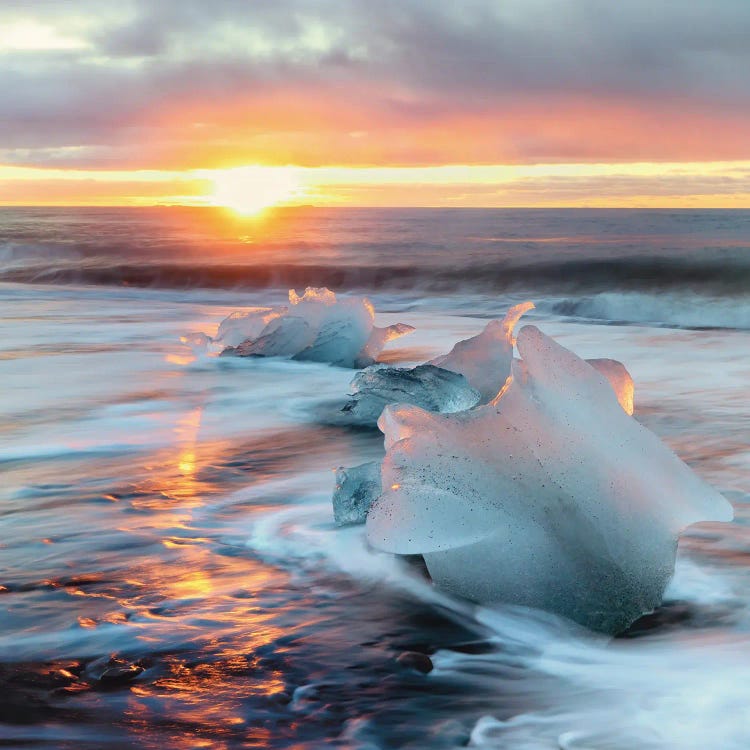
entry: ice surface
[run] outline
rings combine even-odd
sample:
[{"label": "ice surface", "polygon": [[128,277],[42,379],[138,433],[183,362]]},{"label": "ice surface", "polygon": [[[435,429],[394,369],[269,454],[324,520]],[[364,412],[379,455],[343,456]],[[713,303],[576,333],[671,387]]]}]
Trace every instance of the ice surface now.
[{"label": "ice surface", "polygon": [[250,310],[233,312],[221,322],[214,340],[227,346],[235,347],[249,339],[254,339],[260,336],[266,326],[273,320],[289,310],[285,307],[277,308],[254,308]]},{"label": "ice surface", "polygon": [[180,342],[192,349],[194,353],[201,354],[205,352],[213,341],[211,337],[202,332],[193,332],[180,336]]},{"label": "ice surface", "polygon": [[311,326],[304,318],[291,315],[284,315],[272,319],[257,338],[248,339],[237,346],[233,353],[239,356],[295,356],[310,346],[315,334]]},{"label": "ice surface", "polygon": [[347,367],[367,366],[373,362],[388,341],[412,331],[413,327],[403,324],[381,328],[374,326],[374,310],[368,299],[355,297],[338,300],[335,293],[325,288],[308,288],[302,296],[290,289],[288,307],[259,308],[243,313],[234,313],[221,323],[215,339],[227,345],[225,352],[241,356],[283,356],[303,360],[325,362]]},{"label": "ice surface", "polygon": [[585,361],[606,377],[614,391],[621,406],[628,415],[632,415],[634,411],[634,383],[630,374],[624,365],[616,360],[603,358],[601,359],[588,359]]},{"label": "ice surface", "polygon": [[342,410],[354,424],[375,427],[384,407],[389,404],[404,403],[415,405],[425,409],[444,413],[460,411],[471,408],[479,402],[480,393],[469,386],[465,378],[457,373],[428,364],[410,368],[396,368],[379,365],[372,366],[358,373],[351,383],[352,392],[351,399]]},{"label": "ice surface", "polygon": [[366,366],[376,361],[377,358],[384,347],[390,341],[415,331],[414,327],[403,323],[399,323],[385,327],[372,326],[372,331],[362,351],[359,355],[360,366]]},{"label": "ice surface", "polygon": [[514,347],[513,328],[524,313],[534,308],[534,303],[527,301],[510,308],[503,320],[491,320],[481,333],[471,338],[458,342],[448,354],[437,357],[428,363],[464,375],[470,385],[480,391],[482,404],[494,398],[503,386],[510,373]]},{"label": "ice surface", "polygon": [[333,506],[334,518],[337,525],[341,526],[364,523],[369,509],[374,501],[381,493],[381,467],[380,462],[369,462],[352,468],[340,467],[336,472],[336,483],[333,496]]},{"label": "ice surface", "polygon": [[530,325],[517,334],[519,355],[506,388],[489,404],[454,414],[435,414],[413,406],[388,406],[379,420],[387,451],[382,470],[383,493],[367,516],[367,536],[373,547],[399,554],[422,553],[434,581],[445,589],[480,603],[509,602],[557,612],[596,630],[615,633],[658,604],[673,572],[677,537],[684,527],[703,520],[727,521],[733,517],[730,504],[703,482],[653,434],[625,413],[602,373]]}]

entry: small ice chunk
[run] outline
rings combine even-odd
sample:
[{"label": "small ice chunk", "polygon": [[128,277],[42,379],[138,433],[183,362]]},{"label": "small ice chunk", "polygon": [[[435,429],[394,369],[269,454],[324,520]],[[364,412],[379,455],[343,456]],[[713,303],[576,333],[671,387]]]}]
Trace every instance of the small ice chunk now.
[{"label": "small ice chunk", "polygon": [[621,362],[611,359],[601,358],[599,359],[586,359],[588,363],[606,377],[614,391],[621,406],[628,415],[634,414],[634,383],[630,374],[626,368]]},{"label": "small ice chunk", "polygon": [[673,573],[678,534],[697,521],[731,521],[733,511],[727,500],[702,481],[652,433],[625,413],[606,378],[598,370],[530,325],[519,332],[517,344],[520,355],[505,389],[489,404],[454,414],[434,414],[413,406],[387,406],[379,421],[387,451],[382,468],[383,492],[367,516],[367,537],[375,548],[399,554],[423,554],[434,583],[465,598],[484,603],[507,602],[553,611],[594,629],[615,634],[658,605]]},{"label": "small ice chunk", "polygon": [[342,409],[350,421],[359,425],[375,427],[384,407],[389,404],[400,403],[412,404],[428,410],[446,413],[460,411],[471,408],[479,402],[480,394],[470,387],[463,375],[427,364],[411,368],[396,368],[380,365],[371,366],[357,374],[351,384],[351,399]]},{"label": "small ice chunk", "polygon": [[350,468],[340,467],[336,472],[336,483],[333,496],[333,509],[335,522],[339,526],[365,523],[367,514],[373,502],[381,493],[380,462],[370,462]]},{"label": "small ice chunk", "polygon": [[476,336],[458,342],[449,353],[433,359],[429,363],[464,375],[470,385],[480,391],[482,403],[486,403],[495,397],[503,386],[510,373],[514,346],[513,329],[524,313],[534,308],[534,303],[527,301],[510,308],[503,320],[491,320],[481,333]]},{"label": "small ice chunk", "polygon": [[242,356],[283,356],[297,359],[329,363],[347,367],[366,366],[372,363],[387,341],[415,330],[410,326],[402,324],[381,328],[373,326],[375,312],[368,299],[356,297],[338,299],[333,292],[325,288],[308,288],[302,296],[290,289],[288,307],[259,308],[243,313],[234,313],[221,323],[215,340],[227,345],[225,352]]},{"label": "small ice chunk", "polygon": [[191,332],[180,337],[180,342],[192,349],[194,353],[199,354],[204,353],[212,342],[211,337],[202,332]]}]

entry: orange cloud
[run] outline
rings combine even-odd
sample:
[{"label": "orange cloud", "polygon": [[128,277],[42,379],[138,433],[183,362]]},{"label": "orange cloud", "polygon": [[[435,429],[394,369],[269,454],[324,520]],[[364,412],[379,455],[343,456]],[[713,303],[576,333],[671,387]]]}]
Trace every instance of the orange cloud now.
[{"label": "orange cloud", "polygon": [[169,169],[230,167],[250,163],[305,166],[350,165],[516,164],[579,161],[712,161],[750,158],[749,116],[726,109],[712,111],[683,100],[652,101],[646,107],[642,100],[556,97],[482,103],[470,111],[455,111],[436,106],[433,112],[414,112],[408,100],[400,101],[371,90],[364,101],[353,101],[349,91],[294,91],[249,96],[243,101],[195,101],[165,102],[159,112],[152,112],[140,126],[160,135],[120,161],[120,166]]}]

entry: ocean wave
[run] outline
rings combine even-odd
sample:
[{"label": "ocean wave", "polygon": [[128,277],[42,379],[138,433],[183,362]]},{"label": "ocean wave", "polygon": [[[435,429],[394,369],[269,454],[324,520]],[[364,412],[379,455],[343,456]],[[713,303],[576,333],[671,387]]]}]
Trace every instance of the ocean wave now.
[{"label": "ocean wave", "polygon": [[[516,259],[486,262],[473,258],[465,263],[446,262],[446,253],[411,259],[402,263],[356,262],[356,252],[349,255],[355,262],[342,262],[343,253],[329,262],[268,261],[254,264],[220,261],[144,260],[140,262],[122,262],[112,256],[49,262],[48,258],[35,257],[22,264],[0,262],[0,280],[10,282],[66,284],[115,285],[170,288],[250,288],[323,286],[341,291],[346,290],[418,289],[431,292],[466,291],[494,292],[517,290],[596,294],[611,292],[663,291],[692,292],[711,297],[743,295],[750,287],[750,258],[702,259],[646,258],[642,257],[578,259],[565,258],[523,264]],[[610,317],[596,313],[589,317]],[[697,322],[688,325],[713,325]]]},{"label": "ocean wave", "polygon": [[80,251],[70,246],[63,246],[53,243],[35,243],[8,241],[0,241],[0,268],[4,272],[11,268],[17,269],[27,267],[39,266],[45,264],[50,266],[60,262],[61,257],[71,261],[78,261],[81,257]]},{"label": "ocean wave", "polygon": [[570,298],[553,302],[547,306],[550,311],[565,316],[618,323],[643,324],[657,324],[672,327],[701,329],[712,328],[750,330],[750,296],[738,296],[718,297],[676,292],[656,294],[633,292],[606,292],[587,297]]}]

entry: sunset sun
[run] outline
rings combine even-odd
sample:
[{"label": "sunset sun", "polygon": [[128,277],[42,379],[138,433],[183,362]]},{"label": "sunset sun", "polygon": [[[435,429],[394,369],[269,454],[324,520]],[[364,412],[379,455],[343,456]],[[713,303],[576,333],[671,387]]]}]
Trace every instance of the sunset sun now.
[{"label": "sunset sun", "polygon": [[303,195],[303,188],[296,169],[286,167],[248,166],[216,171],[212,174],[213,186],[211,200],[214,205],[226,207],[241,215],[253,215],[273,206],[288,203]]}]

